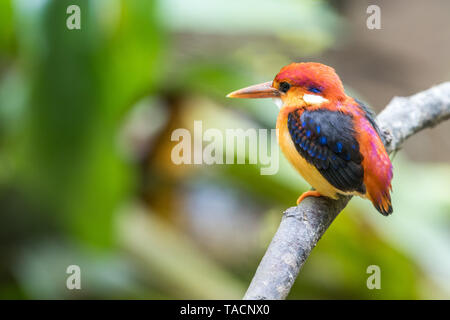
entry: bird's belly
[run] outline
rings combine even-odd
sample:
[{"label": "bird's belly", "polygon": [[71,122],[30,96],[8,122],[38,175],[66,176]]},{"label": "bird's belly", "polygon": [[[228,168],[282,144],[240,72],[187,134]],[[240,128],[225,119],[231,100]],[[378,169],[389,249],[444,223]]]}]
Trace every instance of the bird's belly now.
[{"label": "bird's belly", "polygon": [[321,174],[314,165],[308,163],[299,153],[296,149],[287,127],[287,121],[278,121],[277,125],[278,131],[278,141],[282,151],[288,160],[294,167],[311,186],[320,193],[325,196],[335,199],[338,198],[336,194],[339,190],[332,186]]}]

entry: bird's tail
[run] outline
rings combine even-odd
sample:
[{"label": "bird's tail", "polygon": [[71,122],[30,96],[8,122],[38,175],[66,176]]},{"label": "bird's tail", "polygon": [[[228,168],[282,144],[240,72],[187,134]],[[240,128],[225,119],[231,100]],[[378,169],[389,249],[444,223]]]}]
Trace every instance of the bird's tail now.
[{"label": "bird's tail", "polygon": [[375,194],[371,193],[368,194],[369,198],[373,204],[376,209],[382,214],[386,216],[390,215],[393,211],[389,189],[385,190],[387,191],[380,192]]}]

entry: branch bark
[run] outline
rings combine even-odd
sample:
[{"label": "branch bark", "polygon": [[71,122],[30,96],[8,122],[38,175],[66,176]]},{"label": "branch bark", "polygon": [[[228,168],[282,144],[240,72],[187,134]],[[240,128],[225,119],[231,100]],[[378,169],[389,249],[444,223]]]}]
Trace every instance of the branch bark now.
[{"label": "branch bark", "polygon": [[[311,251],[339,213],[344,209],[351,197],[343,195],[340,199],[334,200],[324,197],[317,198],[313,197],[306,198],[299,206],[290,208],[285,211],[280,225],[266,252],[244,297],[247,300],[276,299],[285,299],[289,293],[292,286],[301,268],[306,261]],[[384,110],[377,116],[377,122],[383,134],[383,139],[388,153],[399,150],[404,141],[412,135],[425,128],[433,127],[446,119],[450,118],[450,82],[446,82],[409,97],[394,97]]]}]

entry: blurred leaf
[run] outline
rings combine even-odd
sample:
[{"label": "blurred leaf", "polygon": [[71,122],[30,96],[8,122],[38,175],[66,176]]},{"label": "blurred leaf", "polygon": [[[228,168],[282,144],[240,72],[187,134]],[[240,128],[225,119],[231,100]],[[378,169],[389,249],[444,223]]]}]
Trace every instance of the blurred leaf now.
[{"label": "blurred leaf", "polygon": [[166,18],[164,22],[170,29],[180,32],[189,32],[203,34],[245,36],[277,35],[285,39],[287,43],[294,44],[310,51],[323,49],[332,43],[333,35],[338,29],[340,21],[327,2],[311,0],[300,1],[288,0],[270,0],[266,1],[250,0],[229,1],[217,0],[208,1],[196,0],[165,0],[159,2],[162,14]]},{"label": "blurred leaf", "polygon": [[0,3],[0,61],[1,64],[2,55],[6,53],[11,51],[13,42],[14,31],[13,26],[13,20],[11,0],[2,0]]},{"label": "blurred leaf", "polygon": [[[156,67],[161,46],[159,42],[161,35],[154,14],[154,2],[144,1],[127,1],[115,2],[120,8],[116,23],[111,22],[112,17],[106,16],[110,23],[102,22],[104,18],[101,4],[94,1],[79,1],[82,17],[81,30],[69,30],[65,27],[66,9],[72,2],[60,0],[37,3],[32,11],[20,0],[15,8],[21,30],[20,53],[31,73],[32,87],[25,119],[26,126],[24,139],[18,158],[23,178],[28,183],[30,194],[51,206],[75,233],[81,239],[95,245],[111,245],[111,214],[129,192],[132,176],[130,169],[123,164],[116,149],[116,134],[122,114],[141,95],[150,89],[157,76]],[[107,3],[103,1],[103,9],[108,9]],[[112,29],[109,33],[104,30],[108,27]]]},{"label": "blurred leaf", "polygon": [[178,298],[201,299],[240,299],[245,291],[245,286],[199,251],[191,241],[179,233],[175,229],[153,213],[149,213],[135,204],[123,209],[117,223],[120,241],[126,250],[134,254],[141,262],[149,278],[157,279],[162,282],[171,290],[173,295]]},{"label": "blurred leaf", "polygon": [[[82,248],[48,241],[29,245],[27,249],[21,251],[14,267],[14,272],[26,293],[28,299],[63,299],[98,298],[121,299],[151,297],[151,291],[142,287],[137,281],[134,268],[119,255],[115,254],[87,250]],[[67,278],[71,275],[66,272],[69,265],[76,265],[80,267],[80,290],[69,290],[66,286]]]}]

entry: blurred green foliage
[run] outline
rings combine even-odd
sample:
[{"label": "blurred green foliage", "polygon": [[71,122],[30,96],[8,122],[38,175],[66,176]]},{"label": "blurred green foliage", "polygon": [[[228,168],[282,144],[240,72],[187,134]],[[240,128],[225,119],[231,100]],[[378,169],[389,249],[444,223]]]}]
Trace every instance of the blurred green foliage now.
[{"label": "blurred green foliage", "polygon": [[[167,158],[173,144],[170,140],[171,130],[180,127],[191,128],[194,120],[201,119],[208,128],[273,128],[277,111],[264,101],[226,102],[224,95],[236,88],[272,77],[294,55],[299,58],[318,54],[334,45],[344,27],[343,21],[326,1],[240,1],[237,7],[224,1],[174,0],[167,1],[111,0],[2,0],[0,6],[0,298],[241,298],[285,208],[307,187],[282,157],[278,175],[261,177],[258,165],[174,167]],[[396,213],[393,218],[380,217],[366,202],[356,200],[341,214],[314,251],[292,290],[290,298],[447,298],[450,291],[448,245],[450,170],[447,164],[438,171],[430,166],[409,164],[407,159],[399,158],[393,162],[396,168],[394,202]],[[83,290],[76,292],[65,289],[66,267],[71,264],[81,265]],[[373,263],[382,268],[382,290],[368,290],[366,268]],[[81,9],[81,30],[68,30],[66,8],[75,2]],[[410,182],[412,173],[421,176],[419,185]],[[419,228],[423,242],[415,240]]]}]

